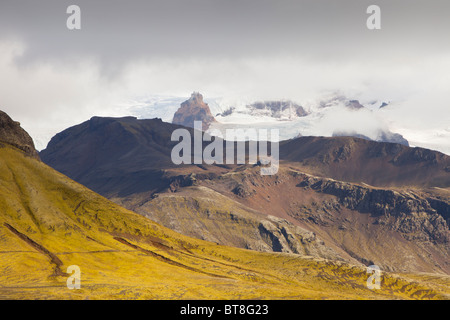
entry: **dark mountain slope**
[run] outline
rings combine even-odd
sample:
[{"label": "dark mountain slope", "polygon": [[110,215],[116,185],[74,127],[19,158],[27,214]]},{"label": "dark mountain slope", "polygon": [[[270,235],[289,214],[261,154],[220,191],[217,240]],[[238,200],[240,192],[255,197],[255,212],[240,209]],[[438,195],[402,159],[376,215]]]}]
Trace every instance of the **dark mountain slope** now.
[{"label": "dark mountain slope", "polygon": [[40,153],[45,162],[64,174],[94,190],[103,195],[108,195],[114,193],[132,193],[145,190],[156,190],[160,188],[161,181],[165,181],[161,169],[174,167],[170,157],[171,149],[176,143],[170,141],[172,131],[179,126],[164,123],[160,119],[138,120],[134,117],[116,118],[105,118],[95,117],[81,124],[70,128],[55,136],[50,142],[47,148]]},{"label": "dark mountain slope", "polygon": [[351,182],[363,182],[374,186],[387,187],[391,186],[450,187],[450,157],[439,152],[421,148],[413,148],[393,143],[377,142],[351,137],[335,137],[331,138],[319,137],[302,137],[280,143],[280,159],[292,163],[315,175]]},{"label": "dark mountain slope", "polygon": [[[103,118],[95,117],[90,120],[59,133],[50,142],[47,148],[40,153],[43,161],[63,173],[105,196],[130,194],[141,191],[158,190],[166,187],[174,181],[166,175],[166,169],[183,168],[189,167],[195,173],[200,167],[185,165],[178,167],[171,162],[171,151],[176,142],[171,142],[171,135],[174,130],[183,127],[163,122],[159,119],[139,120],[133,117],[119,118]],[[450,157],[438,152],[420,148],[410,148],[399,144],[375,142],[351,137],[303,137],[280,142],[280,159],[287,165],[292,165],[315,175],[351,182],[362,182],[375,186],[431,186],[446,187],[450,186]],[[219,170],[217,166],[199,166],[211,172]]]}]

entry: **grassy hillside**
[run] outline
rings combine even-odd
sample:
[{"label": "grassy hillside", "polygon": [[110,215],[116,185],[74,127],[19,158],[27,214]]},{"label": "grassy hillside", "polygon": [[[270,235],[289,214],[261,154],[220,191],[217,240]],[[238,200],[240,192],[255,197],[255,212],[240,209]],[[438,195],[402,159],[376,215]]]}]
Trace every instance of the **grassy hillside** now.
[{"label": "grassy hillside", "polygon": [[[0,150],[0,298],[5,299],[224,299],[355,299],[394,299],[401,298],[436,299],[449,297],[449,277],[442,276],[382,274],[381,290],[370,290],[366,288],[367,273],[365,269],[341,263],[285,253],[264,253],[222,246],[180,235],[111,202],[78,184],[33,158],[27,157],[19,150],[5,145]],[[67,268],[71,265],[78,265],[81,269],[81,290],[70,290],[66,288]]]}]

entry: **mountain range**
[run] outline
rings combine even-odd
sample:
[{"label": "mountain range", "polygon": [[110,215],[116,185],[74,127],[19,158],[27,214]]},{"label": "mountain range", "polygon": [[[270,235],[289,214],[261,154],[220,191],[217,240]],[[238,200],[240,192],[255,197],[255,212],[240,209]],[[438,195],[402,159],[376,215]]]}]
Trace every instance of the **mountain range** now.
[{"label": "mountain range", "polygon": [[[321,152],[313,151],[306,159],[289,158],[285,154],[290,143],[306,143],[310,139],[302,138],[282,143],[283,165],[278,175],[261,177],[257,165],[173,165],[170,160],[170,132],[181,127],[157,120],[140,120],[133,118],[94,118],[57,135],[39,156],[30,143],[31,139],[18,124],[2,112],[0,136],[0,204],[3,212],[0,216],[0,297],[6,299],[171,299],[448,299],[448,188],[432,187],[437,182],[444,183],[439,174],[448,159],[438,154],[411,160],[416,167],[427,165],[434,174],[425,181],[416,176],[420,189],[399,191],[331,179],[305,172],[305,168],[314,169],[320,163],[340,159],[340,155],[329,151],[334,158],[324,159]],[[374,263],[382,267],[381,290],[370,290],[367,286],[366,265]],[[68,267],[74,265],[81,269],[81,290],[69,290],[66,286]],[[326,142],[377,143],[355,138],[321,138]],[[398,167],[408,163],[408,147],[400,147]],[[398,185],[411,181],[400,179]]]},{"label": "mountain range", "polygon": [[261,177],[258,165],[174,165],[170,159],[171,149],[175,143],[170,141],[171,131],[181,127],[157,119],[141,120],[134,118],[101,118],[97,117],[57,134],[40,154],[43,161],[64,174],[128,209],[132,210],[185,235],[226,245],[261,251],[295,253],[365,265],[376,264],[386,270],[401,272],[436,272],[446,274],[450,273],[449,254],[449,216],[450,157],[438,152],[420,148],[411,148],[400,144],[376,142],[352,137],[303,137],[280,142],[280,169],[275,176]]},{"label": "mountain range", "polygon": [[[209,105],[203,102],[203,96],[195,91],[188,100],[183,103],[175,113],[172,123],[193,127],[193,120],[202,121],[204,130],[209,128],[223,130],[230,128],[238,128],[243,126],[262,127],[276,127],[280,132],[281,137],[285,140],[304,135],[321,136],[326,132],[328,136],[351,136],[376,141],[397,143],[409,146],[409,142],[400,134],[393,132],[383,125],[377,122],[377,118],[374,114],[375,107],[367,108],[357,100],[352,100],[340,95],[333,96],[320,101],[315,105],[307,108],[289,100],[259,101],[247,104],[243,107],[229,106],[223,111],[216,114],[216,119],[212,115]],[[355,118],[355,121],[342,121],[336,112],[344,112],[348,118]],[[359,118],[372,122],[368,128],[358,126]],[[382,104],[379,109],[384,108],[388,104]],[[320,123],[325,120],[326,124]],[[327,126],[326,130],[323,126]]]}]

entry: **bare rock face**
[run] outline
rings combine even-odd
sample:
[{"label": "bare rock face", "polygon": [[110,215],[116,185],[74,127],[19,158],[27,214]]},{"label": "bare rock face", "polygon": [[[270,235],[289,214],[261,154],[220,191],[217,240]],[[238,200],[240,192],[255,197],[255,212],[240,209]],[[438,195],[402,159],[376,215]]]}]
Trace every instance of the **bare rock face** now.
[{"label": "bare rock face", "polygon": [[203,101],[203,97],[199,92],[194,92],[188,100],[182,103],[180,107],[175,114],[172,123],[189,127],[194,128],[194,121],[202,121],[202,129],[203,131],[207,130],[210,124],[216,121],[214,117],[211,113],[209,106]]},{"label": "bare rock face", "polygon": [[263,102],[257,102],[252,104],[247,107],[252,115],[263,115],[279,119],[282,118],[303,117],[308,115],[308,114],[303,107],[291,101],[265,101]]},{"label": "bare rock face", "polygon": [[365,107],[357,100],[350,100],[345,104],[346,106],[347,107],[351,109],[358,110],[358,109],[362,109]]},{"label": "bare rock face", "polygon": [[298,187],[310,188],[316,191],[336,196],[338,200],[339,204],[347,208],[361,212],[369,213],[377,219],[376,223],[388,225],[392,230],[399,231],[405,239],[417,241],[432,241],[435,243],[450,243],[450,233],[446,218],[448,219],[448,211],[449,203],[444,200],[430,198],[428,199],[412,192],[399,192],[387,189],[375,189],[359,186],[349,183],[326,179],[309,177],[305,177]]},{"label": "bare rock face", "polygon": [[21,128],[20,123],[12,120],[4,111],[0,111],[0,143],[6,143],[11,145],[21,150],[26,154],[34,158],[39,159],[39,155],[35,148],[33,140],[25,130]]}]

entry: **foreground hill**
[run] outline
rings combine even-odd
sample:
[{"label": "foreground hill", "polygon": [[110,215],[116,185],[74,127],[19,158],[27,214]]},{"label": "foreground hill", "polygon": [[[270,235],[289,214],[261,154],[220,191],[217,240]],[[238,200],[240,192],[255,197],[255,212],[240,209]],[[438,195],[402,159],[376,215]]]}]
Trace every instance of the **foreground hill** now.
[{"label": "foreground hill", "polygon": [[[407,275],[400,276],[383,272],[380,290],[369,290],[366,286],[367,274],[365,269],[340,262],[289,254],[264,253],[222,246],[180,235],[109,201],[57,172],[36,159],[27,156],[20,150],[10,145],[3,145],[0,149],[0,222],[0,298],[5,299],[177,299],[257,299],[280,298],[286,299],[361,298],[373,299],[400,298],[438,299],[448,297],[448,277],[443,276]],[[81,268],[81,290],[70,290],[66,288],[67,268],[72,264]]]}]

